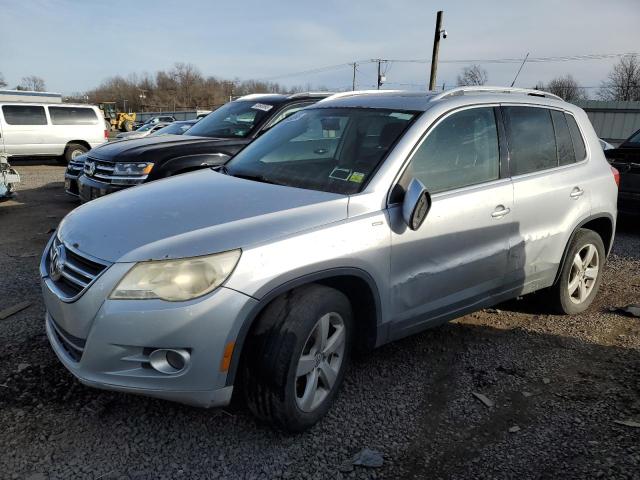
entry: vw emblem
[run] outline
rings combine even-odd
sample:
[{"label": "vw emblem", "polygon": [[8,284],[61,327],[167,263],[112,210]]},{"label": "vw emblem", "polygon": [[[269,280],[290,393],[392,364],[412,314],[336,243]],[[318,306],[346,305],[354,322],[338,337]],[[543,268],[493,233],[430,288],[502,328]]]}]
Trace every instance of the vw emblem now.
[{"label": "vw emblem", "polygon": [[63,269],[65,265],[66,259],[66,255],[65,250],[63,245],[61,244],[52,249],[50,255],[50,260],[49,264],[50,276],[52,280],[57,281],[61,278]]},{"label": "vw emblem", "polygon": [[96,170],[96,166],[95,162],[87,162],[89,161],[85,162],[84,171],[87,174],[91,176],[93,176]]}]

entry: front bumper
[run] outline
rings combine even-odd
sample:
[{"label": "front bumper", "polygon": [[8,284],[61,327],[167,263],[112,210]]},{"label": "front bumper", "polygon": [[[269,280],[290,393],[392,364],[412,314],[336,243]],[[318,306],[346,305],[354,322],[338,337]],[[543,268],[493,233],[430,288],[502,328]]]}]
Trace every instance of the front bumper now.
[{"label": "front bumper", "polygon": [[[236,340],[242,324],[258,301],[237,291],[222,287],[202,298],[186,302],[167,302],[159,300],[113,300],[105,299],[132,264],[113,264],[74,302],[64,302],[57,297],[46,274],[42,277],[42,288],[46,311],[46,332],[52,348],[64,366],[84,384],[98,388],[144,395],[202,407],[224,406],[230,401],[233,386],[227,385],[227,372],[220,370],[226,346]],[[149,355],[154,349],[184,349],[190,351],[190,361],[182,372],[175,374],[160,373],[149,364]]]},{"label": "front bumper", "polygon": [[131,186],[116,186],[111,184],[98,181],[91,178],[86,175],[82,175],[77,178],[78,194],[82,203],[85,203],[92,200],[129,187]]},{"label": "front bumper", "polygon": [[82,171],[72,172],[67,170],[64,177],[65,179],[65,193],[72,196],[77,197],[79,196],[78,183],[78,178]]}]

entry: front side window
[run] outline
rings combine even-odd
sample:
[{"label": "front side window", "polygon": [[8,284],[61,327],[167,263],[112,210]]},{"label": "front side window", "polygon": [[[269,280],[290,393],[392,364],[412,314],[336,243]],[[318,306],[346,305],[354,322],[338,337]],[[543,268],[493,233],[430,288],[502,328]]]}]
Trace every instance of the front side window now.
[{"label": "front side window", "polygon": [[[308,189],[344,194],[358,193],[366,185],[395,142],[416,117],[416,112],[401,112],[383,109],[335,108],[316,108],[302,110],[283,120],[244,149],[226,165],[228,174],[238,177]],[[371,131],[375,124],[375,136]]]},{"label": "front side window", "polygon": [[435,193],[494,180],[499,179],[499,143],[494,111],[493,107],[481,107],[456,112],[446,118],[431,131],[416,151],[403,175],[400,184],[405,188],[413,177],[422,182],[430,193]]},{"label": "front side window", "polygon": [[1,106],[6,123],[10,125],[47,125],[47,120],[44,107],[40,106],[10,105]]},{"label": "front side window", "polygon": [[508,106],[503,108],[506,131],[510,154],[510,172],[513,176],[552,168],[558,165],[555,136],[550,111],[544,108],[521,106]]},{"label": "front side window", "polygon": [[190,129],[185,135],[210,137],[221,138],[245,138],[255,131],[272,112],[276,106],[268,103],[253,101],[234,101],[226,104],[208,115]]},{"label": "front side window", "polygon": [[98,117],[93,109],[84,107],[53,107],[48,107],[51,120],[53,125],[94,125],[99,123]]}]

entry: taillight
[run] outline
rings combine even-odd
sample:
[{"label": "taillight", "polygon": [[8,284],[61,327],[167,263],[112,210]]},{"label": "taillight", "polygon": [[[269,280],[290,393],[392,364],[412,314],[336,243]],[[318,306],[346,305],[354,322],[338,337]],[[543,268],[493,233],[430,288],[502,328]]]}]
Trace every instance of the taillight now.
[{"label": "taillight", "polygon": [[106,128],[104,131],[104,136],[105,140],[108,140],[109,136],[109,132]]},{"label": "taillight", "polygon": [[619,171],[615,168],[611,166],[612,173],[614,177],[614,180],[617,186],[619,187],[620,181],[620,175]]}]

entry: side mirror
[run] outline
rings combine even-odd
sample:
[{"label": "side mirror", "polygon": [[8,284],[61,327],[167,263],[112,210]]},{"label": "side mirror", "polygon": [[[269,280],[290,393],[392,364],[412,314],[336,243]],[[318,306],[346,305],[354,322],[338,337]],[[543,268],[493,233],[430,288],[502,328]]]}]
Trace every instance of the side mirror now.
[{"label": "side mirror", "polygon": [[411,230],[417,230],[423,223],[431,207],[431,198],[426,188],[419,179],[413,178],[409,184],[403,200],[402,211],[404,221]]}]

